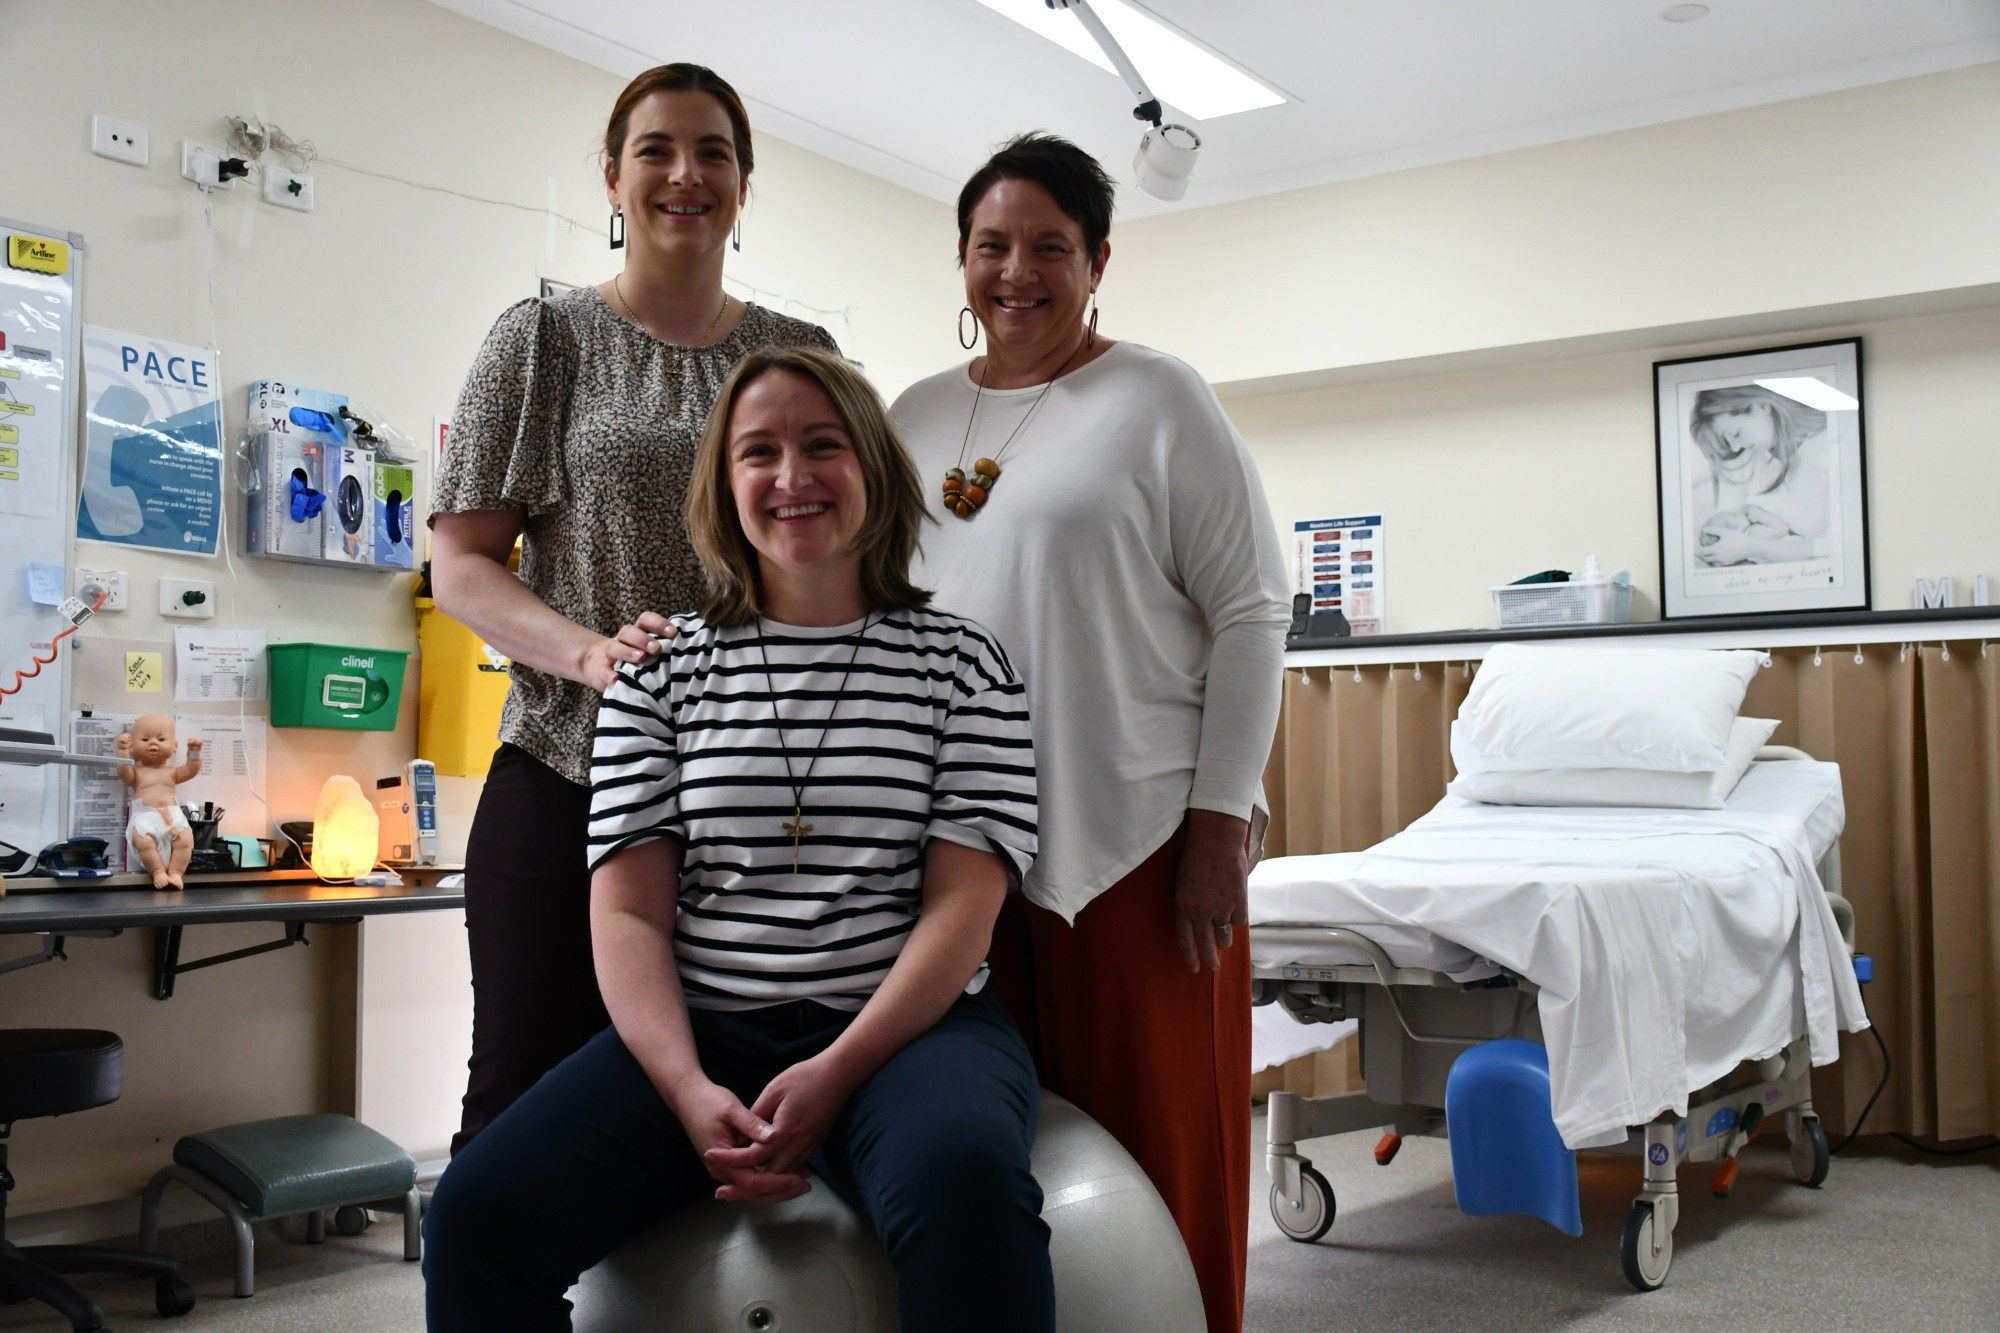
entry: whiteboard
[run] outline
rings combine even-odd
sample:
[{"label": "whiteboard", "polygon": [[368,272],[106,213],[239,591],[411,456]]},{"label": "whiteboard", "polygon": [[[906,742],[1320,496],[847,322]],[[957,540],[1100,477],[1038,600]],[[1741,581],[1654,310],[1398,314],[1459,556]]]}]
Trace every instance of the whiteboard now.
[{"label": "whiteboard", "polygon": [[[33,562],[58,567],[63,595],[71,593],[81,367],[81,320],[76,297],[81,285],[84,243],[80,235],[0,218],[0,237],[18,234],[65,243],[69,250],[68,272],[56,276],[14,268],[0,254],[0,331],[7,343],[0,355],[0,686],[13,686],[16,671],[33,665],[33,654],[48,656],[51,640],[66,624],[54,608],[30,600],[28,575]],[[63,834],[62,766],[0,765],[0,839],[34,852]],[[68,665],[66,650],[54,666],[45,666],[18,691],[0,698],[1,723],[49,731],[67,745]]]}]

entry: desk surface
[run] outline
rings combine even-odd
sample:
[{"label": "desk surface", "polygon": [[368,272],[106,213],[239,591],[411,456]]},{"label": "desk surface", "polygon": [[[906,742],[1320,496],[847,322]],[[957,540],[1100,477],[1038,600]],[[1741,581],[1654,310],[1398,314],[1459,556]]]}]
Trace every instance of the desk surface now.
[{"label": "desk surface", "polygon": [[45,892],[14,892],[15,887],[47,887],[42,881],[10,881],[8,897],[0,900],[0,934],[257,921],[312,921],[349,920],[362,916],[463,907],[464,889],[415,884],[381,887],[323,884],[308,871],[276,871],[251,878],[243,873],[213,877],[206,885],[194,876],[184,891],[159,891],[148,887],[144,876],[115,876],[96,887]]}]

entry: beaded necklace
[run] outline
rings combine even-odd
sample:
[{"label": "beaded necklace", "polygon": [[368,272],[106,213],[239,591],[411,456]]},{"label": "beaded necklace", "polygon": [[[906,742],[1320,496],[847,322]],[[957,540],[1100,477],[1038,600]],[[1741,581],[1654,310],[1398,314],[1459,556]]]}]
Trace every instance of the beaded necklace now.
[{"label": "beaded necklace", "polygon": [[1077,345],[1045,385],[993,456],[977,458],[970,479],[964,470],[964,460],[993,359],[990,352],[985,359],[956,466],[947,470],[942,488],[944,506],[963,520],[969,520],[987,501],[990,492],[1002,472],[997,460],[1004,455],[1072,362],[1095,340],[1086,335],[1078,340]]}]

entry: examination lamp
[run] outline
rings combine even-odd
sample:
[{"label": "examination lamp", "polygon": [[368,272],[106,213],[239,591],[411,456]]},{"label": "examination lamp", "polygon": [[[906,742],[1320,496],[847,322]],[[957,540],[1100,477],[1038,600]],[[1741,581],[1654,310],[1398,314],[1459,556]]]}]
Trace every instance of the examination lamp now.
[{"label": "examination lamp", "polygon": [[1184,197],[1201,143],[1199,136],[1186,126],[1163,122],[1163,107],[1111,33],[1085,0],[1043,0],[1049,9],[1073,12],[1109,60],[1138,101],[1133,111],[1134,118],[1151,124],[1144,134],[1132,164],[1141,189],[1155,198],[1172,202]]}]

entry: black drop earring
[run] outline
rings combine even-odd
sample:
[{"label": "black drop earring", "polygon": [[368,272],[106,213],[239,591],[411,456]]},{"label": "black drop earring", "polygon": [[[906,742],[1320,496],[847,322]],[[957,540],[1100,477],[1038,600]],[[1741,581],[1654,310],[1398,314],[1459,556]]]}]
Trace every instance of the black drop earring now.
[{"label": "black drop earring", "polygon": [[611,213],[609,228],[609,249],[616,250],[624,248],[626,242],[625,233],[625,224],[622,212],[614,208]]},{"label": "black drop earring", "polygon": [[733,251],[740,252],[742,248],[742,224],[740,216],[733,225],[731,242]]}]

